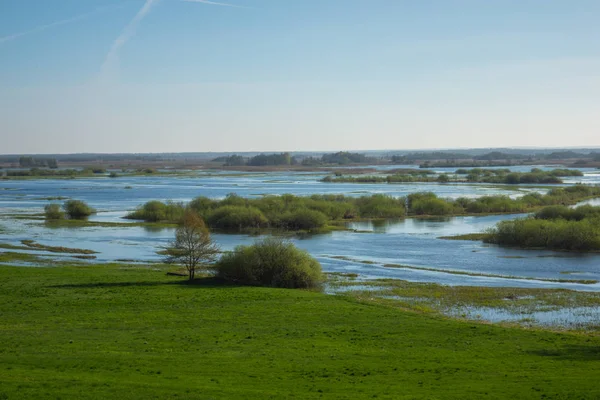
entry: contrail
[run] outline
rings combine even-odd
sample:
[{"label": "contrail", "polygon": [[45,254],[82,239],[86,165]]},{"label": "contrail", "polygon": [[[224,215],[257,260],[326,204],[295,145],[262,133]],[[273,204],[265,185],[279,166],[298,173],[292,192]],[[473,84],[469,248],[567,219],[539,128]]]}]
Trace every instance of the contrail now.
[{"label": "contrail", "polygon": [[106,77],[110,72],[115,70],[118,65],[119,51],[125,44],[125,43],[135,35],[138,26],[141,22],[154,6],[162,0],[146,0],[146,2],[134,17],[127,25],[113,43],[109,51],[101,68],[101,76]]},{"label": "contrail", "polygon": [[0,44],[6,42],[31,34],[36,33],[55,27],[67,24],[81,20],[92,16],[102,12],[110,10],[124,7],[124,3],[119,5],[115,6],[100,7],[90,12],[86,13],[70,18],[62,20],[39,26],[30,30],[5,36],[0,38]]},{"label": "contrail", "polygon": [[180,0],[185,2],[200,3],[212,5],[222,6],[238,8],[248,8],[248,7],[237,5],[230,4],[226,3],[217,2],[206,0]]}]

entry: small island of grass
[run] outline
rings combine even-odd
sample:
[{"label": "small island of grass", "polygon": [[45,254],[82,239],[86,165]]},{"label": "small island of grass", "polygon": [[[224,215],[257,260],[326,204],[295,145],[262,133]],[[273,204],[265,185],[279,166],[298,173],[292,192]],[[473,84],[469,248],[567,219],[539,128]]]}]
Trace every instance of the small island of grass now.
[{"label": "small island of grass", "polygon": [[273,229],[287,231],[304,231],[319,232],[343,226],[345,222],[363,219],[393,219],[411,217],[476,215],[532,212],[549,205],[572,205],[584,200],[600,196],[600,186],[575,185],[570,187],[552,189],[547,194],[531,193],[516,199],[505,196],[484,196],[477,198],[444,199],[430,192],[414,193],[402,198],[395,198],[381,194],[359,197],[352,197],[340,195],[316,195],[305,197],[287,194],[280,196],[266,196],[259,198],[245,198],[232,194],[221,200],[199,197],[187,204],[171,202],[150,201],[128,214],[125,218],[155,223],[179,223],[186,209],[190,208],[199,214],[210,229],[233,232]]},{"label": "small island of grass", "polygon": [[423,170],[405,170],[394,172],[390,174],[374,175],[363,175],[359,176],[349,175],[345,175],[327,176],[321,179],[321,182],[328,183],[392,183],[435,182],[441,183],[456,182],[487,183],[506,184],[516,185],[519,184],[559,184],[563,183],[562,176],[577,177],[583,176],[582,172],[578,170],[562,169],[556,169],[549,171],[544,171],[538,168],[534,168],[529,172],[511,172],[510,169],[489,169],[475,168],[473,169],[460,169],[456,170],[454,175],[445,174],[433,175],[431,171]]},{"label": "small island of grass", "polygon": [[500,245],[527,248],[589,252],[600,251],[600,207],[586,205],[575,208],[571,208],[563,206],[555,206],[547,207],[539,211],[531,217],[527,218],[501,222],[488,231],[484,241]]}]

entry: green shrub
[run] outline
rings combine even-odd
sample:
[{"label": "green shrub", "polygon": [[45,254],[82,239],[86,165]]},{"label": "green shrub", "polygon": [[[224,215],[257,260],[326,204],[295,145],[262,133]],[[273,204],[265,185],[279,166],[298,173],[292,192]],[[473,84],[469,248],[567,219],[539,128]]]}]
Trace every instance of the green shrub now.
[{"label": "green shrub", "polygon": [[319,286],[322,281],[322,273],[320,263],[306,252],[295,247],[292,243],[273,238],[269,238],[258,242],[250,246],[239,246],[231,253],[224,254],[215,266],[217,276],[226,280],[242,284],[283,288],[311,288]]},{"label": "green shrub", "polygon": [[85,202],[78,200],[68,200],[63,204],[63,208],[65,212],[70,219],[81,219],[86,218],[95,212],[95,210],[87,205]]},{"label": "green shrub", "polygon": [[394,197],[381,194],[378,194],[367,197],[361,197],[356,199],[356,203],[360,216],[366,218],[400,218],[404,217],[406,213],[405,202],[404,198],[394,198]]},{"label": "green shrub", "polygon": [[308,230],[321,228],[326,224],[328,219],[326,215],[319,211],[307,209],[300,209],[283,215],[280,221],[280,227],[282,227],[293,230]]},{"label": "green shrub", "polygon": [[449,176],[446,174],[440,174],[437,179],[438,182],[443,183],[448,183],[450,180]]},{"label": "green shrub", "polygon": [[564,206],[548,206],[537,212],[534,216],[537,219],[553,220],[560,219],[579,221],[588,218],[600,217],[600,207],[596,207],[589,205],[584,205],[576,208],[571,208]]},{"label": "green shrub", "polygon": [[45,218],[48,220],[57,220],[64,219],[65,215],[65,214],[61,209],[60,205],[58,204],[49,204],[44,207],[45,214]]},{"label": "green shrub", "polygon": [[562,219],[550,220],[528,218],[501,222],[489,231],[489,235],[486,241],[502,245],[515,246],[527,248],[543,248],[548,249],[582,251],[600,250],[600,236],[599,219],[589,219],[578,221],[570,221]]},{"label": "green shrub", "polygon": [[165,203],[158,201],[150,201],[124,217],[130,219],[143,220],[147,222],[166,222],[179,223],[181,220],[185,212],[185,206],[181,203],[177,203],[169,201]]},{"label": "green shrub", "polygon": [[227,205],[218,208],[208,215],[207,221],[210,227],[228,230],[241,230],[247,228],[260,228],[268,226],[268,221],[261,211],[254,207],[248,207]]},{"label": "green shrub", "polygon": [[204,218],[205,218],[209,211],[213,209],[218,206],[218,202],[209,198],[205,197],[199,197],[194,199],[189,203],[188,207],[195,211]]},{"label": "green shrub", "polygon": [[450,215],[454,213],[454,207],[448,202],[444,200],[437,198],[423,198],[425,199],[413,200],[412,205],[411,211],[417,215]]}]

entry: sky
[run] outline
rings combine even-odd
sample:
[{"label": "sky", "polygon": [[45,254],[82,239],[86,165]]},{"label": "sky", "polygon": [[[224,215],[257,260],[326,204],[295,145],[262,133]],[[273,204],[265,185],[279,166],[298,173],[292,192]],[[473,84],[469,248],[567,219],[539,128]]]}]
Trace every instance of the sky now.
[{"label": "sky", "polygon": [[0,0],[0,154],[99,152],[316,151],[443,148],[600,146],[600,1],[590,0],[75,0]]}]

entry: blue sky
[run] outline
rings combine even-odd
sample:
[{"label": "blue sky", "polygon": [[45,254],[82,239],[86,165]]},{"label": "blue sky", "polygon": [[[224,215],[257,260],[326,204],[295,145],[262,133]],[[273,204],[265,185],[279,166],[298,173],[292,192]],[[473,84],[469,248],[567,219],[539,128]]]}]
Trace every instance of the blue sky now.
[{"label": "blue sky", "polygon": [[221,1],[145,0],[0,0],[0,153],[335,150],[524,146],[600,146],[600,1],[518,0],[225,0]]}]

